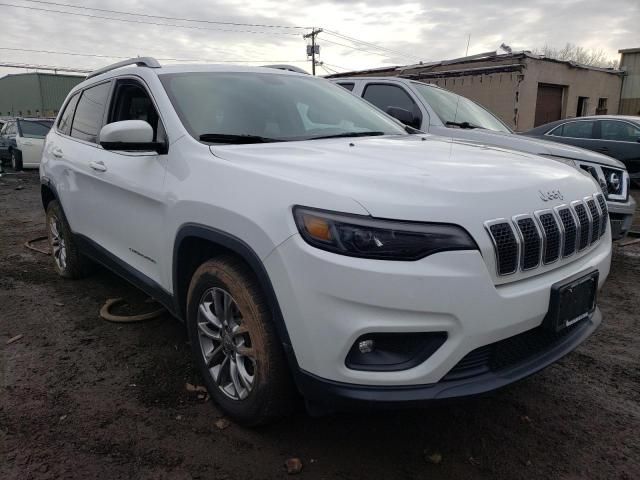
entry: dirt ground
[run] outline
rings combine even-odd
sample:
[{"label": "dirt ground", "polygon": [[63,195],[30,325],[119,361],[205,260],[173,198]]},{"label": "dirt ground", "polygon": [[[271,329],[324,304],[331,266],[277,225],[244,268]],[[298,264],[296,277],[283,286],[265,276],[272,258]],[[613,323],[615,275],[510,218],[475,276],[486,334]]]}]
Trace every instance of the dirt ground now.
[{"label": "dirt ground", "polygon": [[[296,456],[304,462],[300,477],[311,479],[495,479],[640,479],[640,244],[615,248],[611,275],[601,294],[600,303],[605,319],[602,327],[574,353],[539,374],[487,397],[429,409],[310,418],[302,410],[275,425],[255,431],[232,424],[223,430],[215,425],[222,415],[215,405],[186,390],[185,383],[201,384],[192,362],[183,325],[168,316],[138,324],[119,325],[102,321],[97,315],[106,298],[122,296],[140,302],[144,295],[104,269],[84,281],[64,281],[55,274],[49,257],[24,249],[23,242],[44,233],[37,172],[0,177],[0,342],[1,354],[0,429],[0,479],[267,479],[287,477],[284,460]],[[20,334],[24,337],[7,345],[8,340]]]}]

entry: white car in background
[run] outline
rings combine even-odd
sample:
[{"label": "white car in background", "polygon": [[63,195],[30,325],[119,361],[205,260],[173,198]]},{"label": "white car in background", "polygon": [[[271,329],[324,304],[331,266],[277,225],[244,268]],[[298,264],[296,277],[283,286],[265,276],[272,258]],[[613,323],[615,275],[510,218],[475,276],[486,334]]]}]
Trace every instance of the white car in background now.
[{"label": "white car in background", "polygon": [[17,118],[6,121],[0,132],[0,162],[10,161],[12,168],[17,171],[27,168],[38,168],[40,164],[45,138],[53,124],[54,120],[50,119],[36,118]]}]

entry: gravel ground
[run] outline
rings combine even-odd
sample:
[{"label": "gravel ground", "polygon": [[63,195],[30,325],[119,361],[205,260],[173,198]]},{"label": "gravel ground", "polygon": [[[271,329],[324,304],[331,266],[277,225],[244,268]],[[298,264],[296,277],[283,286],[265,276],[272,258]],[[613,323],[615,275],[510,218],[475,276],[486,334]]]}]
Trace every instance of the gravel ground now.
[{"label": "gravel ground", "polygon": [[[0,479],[120,478],[125,479],[266,479],[286,477],[285,459],[298,456],[304,465],[300,477],[312,479],[435,479],[503,478],[508,479],[631,479],[640,478],[640,244],[615,248],[612,271],[599,300],[605,319],[603,326],[576,351],[538,375],[486,397],[430,409],[311,418],[301,410],[274,426],[251,431],[233,424],[219,429],[221,414],[215,405],[186,390],[185,383],[199,384],[182,324],[167,316],[140,324],[118,325],[99,320],[98,311],[107,298],[124,296],[134,304],[144,298],[141,293],[104,269],[83,281],[64,281],[55,275],[49,257],[24,249],[24,241],[45,233],[36,172],[0,177],[0,335],[2,386],[0,402]],[[7,344],[17,334],[23,338]]]}]

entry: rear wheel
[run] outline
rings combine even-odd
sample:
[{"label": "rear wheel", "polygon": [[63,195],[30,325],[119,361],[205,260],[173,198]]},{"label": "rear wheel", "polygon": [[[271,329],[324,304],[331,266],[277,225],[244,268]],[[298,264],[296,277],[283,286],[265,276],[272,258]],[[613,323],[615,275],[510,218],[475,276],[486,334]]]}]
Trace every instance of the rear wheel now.
[{"label": "rear wheel", "polygon": [[83,278],[90,272],[92,265],[91,261],[82,255],[79,251],[72,233],[60,205],[58,201],[54,200],[47,205],[46,216],[48,239],[54,262],[54,266],[58,274],[64,278],[75,279]]},{"label": "rear wheel", "polygon": [[16,150],[12,150],[11,153],[11,165],[13,170],[16,171],[21,171],[23,168],[22,155],[20,151]]},{"label": "rear wheel", "polygon": [[231,256],[224,256],[206,262],[199,267],[192,278],[188,295],[187,317],[189,337],[194,355],[210,395],[227,414],[241,424],[250,425],[264,424],[284,414],[291,405],[293,390],[283,350],[277,339],[270,317],[270,312],[263,293],[252,272],[244,263]]}]

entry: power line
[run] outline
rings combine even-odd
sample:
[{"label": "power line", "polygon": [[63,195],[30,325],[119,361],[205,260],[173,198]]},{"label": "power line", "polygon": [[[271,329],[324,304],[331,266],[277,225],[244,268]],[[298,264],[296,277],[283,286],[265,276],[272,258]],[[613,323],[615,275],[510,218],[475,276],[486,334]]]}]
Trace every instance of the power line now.
[{"label": "power line", "polygon": [[[306,63],[308,60],[248,60],[240,59],[234,60],[192,59],[170,58],[157,58],[157,60],[164,61],[198,62],[217,63]],[[100,58],[117,59],[125,59],[133,57],[131,56],[107,55],[97,54],[93,54],[73,52],[66,52],[46,50],[30,49],[6,47],[0,47],[0,50],[26,52],[63,55]]]},{"label": "power line", "polygon": [[203,19],[196,19],[176,17],[163,16],[129,12],[91,7],[81,6],[58,2],[39,0],[22,0],[28,2],[48,5],[61,6],[71,8],[109,13],[114,13],[119,14],[136,16],[148,18],[153,18],[167,20],[191,22],[202,23],[228,25],[272,28],[295,29],[310,29],[311,27],[298,26],[276,25],[251,23],[216,21]]},{"label": "power line", "polygon": [[[340,66],[334,64],[328,63],[323,61],[323,64],[331,67],[341,69],[345,71],[350,71],[351,69]],[[338,73],[337,71],[336,73]]]},{"label": "power line", "polygon": [[351,42],[368,46],[374,48],[378,50],[385,51],[407,57],[420,58],[420,57],[396,50],[381,46],[377,44],[358,39],[354,37],[346,35],[336,31],[330,30],[325,29],[325,33]]},{"label": "power line", "polygon": [[337,42],[324,38],[320,41],[324,42],[344,47],[364,52],[375,55],[383,56],[388,58],[389,54],[382,53],[369,50]]},{"label": "power line", "polygon": [[390,53],[408,58],[420,59],[421,57],[409,54],[396,50],[385,47],[369,42],[362,40],[346,35],[340,33],[335,31],[325,29],[325,33],[329,35],[337,37],[351,42],[368,46],[381,51],[385,51]]},{"label": "power line", "polygon": [[188,29],[225,32],[240,33],[293,36],[298,36],[298,33],[246,30],[236,30],[213,28],[203,27],[191,25],[185,25],[137,20],[131,19],[117,18],[104,16],[58,10],[29,6],[4,3],[0,3],[1,6],[46,12],[51,13],[56,13],[73,16],[90,18],[116,21],[128,23],[152,25],[166,27],[172,27]]}]

